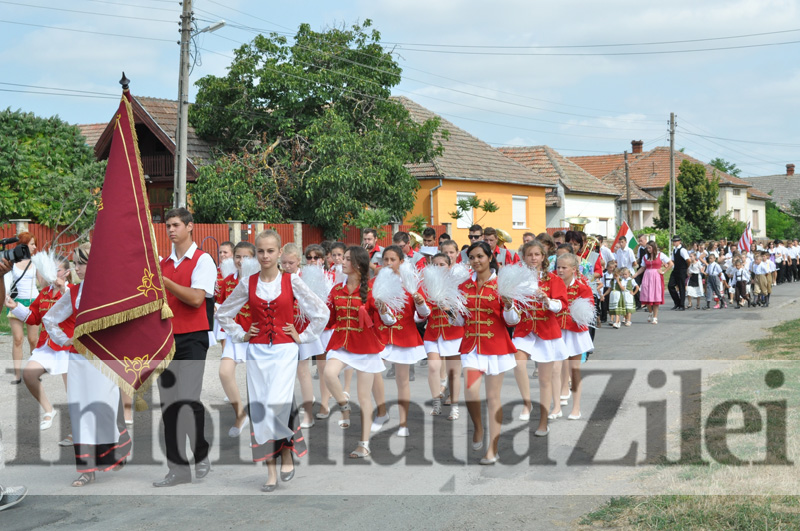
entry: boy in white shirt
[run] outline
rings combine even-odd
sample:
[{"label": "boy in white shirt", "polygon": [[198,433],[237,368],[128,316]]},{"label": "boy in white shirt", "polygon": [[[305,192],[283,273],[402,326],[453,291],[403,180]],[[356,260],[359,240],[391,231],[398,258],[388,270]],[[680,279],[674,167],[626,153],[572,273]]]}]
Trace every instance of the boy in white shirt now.
[{"label": "boy in white shirt", "polygon": [[723,273],[715,255],[710,253],[707,258],[708,265],[705,271],[707,287],[706,292],[706,308],[709,308],[712,301],[712,296],[717,298],[718,302],[713,309],[727,308],[724,295],[721,293],[722,277]]}]

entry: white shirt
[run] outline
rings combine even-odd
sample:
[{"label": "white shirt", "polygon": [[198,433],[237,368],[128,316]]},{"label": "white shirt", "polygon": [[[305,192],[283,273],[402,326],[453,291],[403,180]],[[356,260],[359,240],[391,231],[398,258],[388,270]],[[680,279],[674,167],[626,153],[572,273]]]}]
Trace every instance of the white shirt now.
[{"label": "white shirt", "polygon": [[707,266],[706,273],[708,277],[720,277],[722,270],[718,263],[712,262]]},{"label": "white shirt", "polygon": [[17,299],[35,299],[38,295],[38,290],[36,286],[36,267],[31,263],[25,272],[25,266],[19,267],[19,264],[14,264],[9,272],[5,274],[3,278],[6,290],[6,295],[10,296],[11,285],[19,279],[19,281],[16,286],[18,293]]},{"label": "white shirt", "polygon": [[673,256],[675,255],[676,251],[688,262],[689,258],[689,254],[687,250],[683,247],[681,246],[674,249],[673,250]]},{"label": "white shirt", "polygon": [[[291,275],[292,290],[301,312],[309,321],[307,328],[299,335],[300,343],[308,343],[314,341],[324,329],[330,314],[326,301],[322,301],[296,273]],[[242,343],[247,332],[234,320],[241,309],[249,300],[249,282],[251,277],[243,277],[233,291],[217,311],[216,318],[226,333],[233,341]],[[278,274],[272,282],[262,281],[259,276],[255,294],[260,298],[267,301],[275,300],[281,293],[282,274]]]},{"label": "white shirt", "polygon": [[611,260],[615,260],[615,253],[610,250],[609,248],[604,245],[600,247],[600,251],[601,257],[606,263]]},{"label": "white shirt", "polygon": [[618,249],[615,254],[615,258],[617,262],[617,269],[626,268],[632,271],[633,264],[636,258],[636,257],[632,250],[628,247],[624,247]]},{"label": "white shirt", "polygon": [[[214,296],[214,291],[217,275],[216,267],[212,258],[208,253],[204,253],[198,260],[192,273],[190,288],[201,289],[206,292],[206,298],[210,298]],[[178,260],[174,246],[168,260],[172,260],[176,269],[184,259],[191,259],[198,248],[194,241],[184,255]]]}]

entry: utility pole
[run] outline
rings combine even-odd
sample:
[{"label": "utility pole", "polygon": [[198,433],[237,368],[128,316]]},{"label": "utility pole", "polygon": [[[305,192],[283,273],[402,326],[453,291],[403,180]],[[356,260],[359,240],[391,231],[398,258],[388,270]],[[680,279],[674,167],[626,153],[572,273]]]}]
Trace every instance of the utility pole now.
[{"label": "utility pole", "polygon": [[675,124],[675,117],[674,113],[670,113],[670,127],[669,131],[670,139],[669,167],[670,175],[670,245],[672,245],[671,241],[676,232],[676,184],[674,162],[674,146]]},{"label": "utility pole", "polygon": [[630,225],[633,223],[632,216],[632,209],[630,187],[630,180],[628,158],[628,154],[627,149],[624,153],[625,174],[626,188],[627,217],[628,224]]},{"label": "utility pole", "polygon": [[181,19],[181,24],[179,88],[177,114],[176,143],[174,177],[174,190],[173,203],[174,207],[186,207],[187,140],[188,120],[188,99],[189,65],[190,60],[189,48],[191,35],[192,15],[192,0],[183,0]]}]

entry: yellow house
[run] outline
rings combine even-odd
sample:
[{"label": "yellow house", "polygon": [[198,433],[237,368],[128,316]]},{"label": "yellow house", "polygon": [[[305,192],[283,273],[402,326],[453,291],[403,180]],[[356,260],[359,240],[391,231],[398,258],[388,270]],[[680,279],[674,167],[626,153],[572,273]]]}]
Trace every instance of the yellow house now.
[{"label": "yellow house", "polygon": [[[556,183],[506,156],[488,144],[441,118],[441,129],[449,131],[449,139],[439,137],[444,149],[443,154],[430,163],[408,165],[409,171],[420,181],[421,187],[417,193],[416,205],[408,217],[424,214],[430,225],[451,223],[451,237],[460,245],[469,243],[467,236],[469,227],[475,222],[483,227],[504,228],[512,237],[512,244],[507,246],[515,250],[521,243],[524,232],[540,233],[546,230],[546,192],[555,187]],[[456,210],[457,201],[475,196],[482,200],[493,200],[500,208],[491,214],[478,211],[466,213],[456,221],[449,215]],[[412,118],[419,123],[436,116],[433,112],[405,97],[395,97],[409,112]]]}]

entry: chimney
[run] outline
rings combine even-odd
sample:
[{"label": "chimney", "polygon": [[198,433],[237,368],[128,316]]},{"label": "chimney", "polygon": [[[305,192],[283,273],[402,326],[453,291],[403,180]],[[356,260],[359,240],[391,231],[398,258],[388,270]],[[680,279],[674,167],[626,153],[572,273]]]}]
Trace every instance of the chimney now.
[{"label": "chimney", "polygon": [[786,175],[788,176],[792,176],[794,175],[795,165],[793,164],[787,164],[786,167]]},{"label": "chimney", "polygon": [[643,141],[641,140],[634,140],[631,142],[632,148],[632,153],[634,154],[638,154],[642,153],[643,145]]}]

